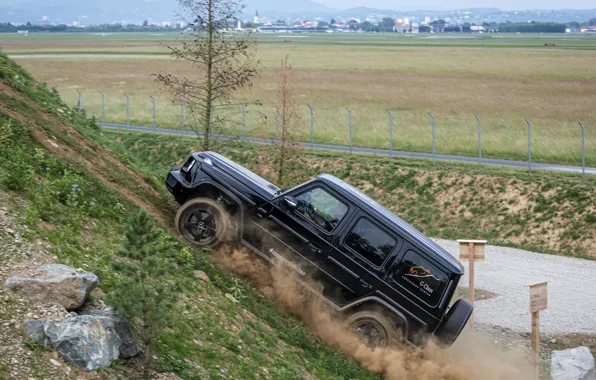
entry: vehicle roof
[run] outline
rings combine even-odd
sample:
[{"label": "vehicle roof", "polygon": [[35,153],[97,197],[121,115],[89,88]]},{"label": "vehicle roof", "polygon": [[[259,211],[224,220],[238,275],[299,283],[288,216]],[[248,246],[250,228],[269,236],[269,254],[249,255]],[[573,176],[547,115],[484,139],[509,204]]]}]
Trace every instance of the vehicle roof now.
[{"label": "vehicle roof", "polygon": [[389,227],[393,227],[407,237],[419,243],[426,253],[432,254],[433,256],[450,270],[459,274],[463,274],[463,266],[455,257],[419,231],[414,227],[374,200],[353,186],[345,182],[330,174],[321,174],[316,178],[360,205],[373,216],[384,219]]}]

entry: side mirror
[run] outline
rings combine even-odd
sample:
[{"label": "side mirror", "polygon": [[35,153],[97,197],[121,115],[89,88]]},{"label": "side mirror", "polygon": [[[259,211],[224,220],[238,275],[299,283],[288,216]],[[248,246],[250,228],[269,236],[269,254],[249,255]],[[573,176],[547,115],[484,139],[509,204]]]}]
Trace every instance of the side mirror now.
[{"label": "side mirror", "polygon": [[291,196],[284,196],[284,200],[287,205],[292,209],[293,209],[297,208],[298,204],[298,202]]}]

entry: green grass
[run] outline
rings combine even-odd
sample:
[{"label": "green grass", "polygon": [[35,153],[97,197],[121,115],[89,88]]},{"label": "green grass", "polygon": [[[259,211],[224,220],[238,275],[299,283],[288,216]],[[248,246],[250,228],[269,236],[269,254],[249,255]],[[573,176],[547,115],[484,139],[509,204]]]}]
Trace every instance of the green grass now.
[{"label": "green grass", "polygon": [[[146,202],[162,209],[171,207],[159,195],[147,196],[144,184],[121,178],[126,172],[121,168],[102,165],[99,160],[92,173],[84,164],[85,160],[102,158],[107,161],[107,152],[97,155],[103,149],[91,140],[77,140],[77,132],[103,143],[108,143],[89,120],[71,110],[44,86],[37,84],[26,72],[0,54],[0,79],[25,98],[21,99],[5,92],[0,99],[0,191],[8,193],[10,210],[18,215],[22,224],[27,224],[28,230],[20,231],[27,240],[43,239],[51,243],[50,254],[55,254],[62,263],[92,271],[100,277],[104,291],[109,291],[114,284],[115,274],[111,265],[113,256],[121,247],[124,223],[139,209],[134,201],[125,197],[125,190],[133,192]],[[193,280],[181,295],[181,302],[174,310],[164,311],[172,314],[164,335],[154,337],[157,370],[173,372],[186,379],[211,378],[263,378],[267,370],[272,378],[301,379],[305,374],[322,379],[378,379],[339,351],[328,347],[310,333],[295,319],[245,281],[216,266],[208,253],[191,250],[166,228],[161,237],[175,252],[179,275],[191,279],[193,269],[205,271],[211,279],[209,285]],[[65,148],[74,149],[76,144],[83,146],[71,156],[56,156],[46,149],[37,136],[42,131],[53,134],[55,143]],[[117,362],[110,368],[99,372],[106,378],[137,378],[134,362]],[[52,365],[47,361],[33,369],[32,375],[47,376],[46,371]],[[225,292],[238,295],[239,303],[232,303],[224,296]],[[65,134],[59,127],[62,123],[69,126],[71,133]],[[7,112],[18,115],[26,124],[8,116]],[[25,347],[34,348],[24,337],[20,343]],[[148,183],[159,188],[158,182],[147,176]],[[102,170],[107,170],[113,174],[106,181]],[[120,188],[109,187],[115,182]],[[0,374],[6,371],[2,365]]]}]

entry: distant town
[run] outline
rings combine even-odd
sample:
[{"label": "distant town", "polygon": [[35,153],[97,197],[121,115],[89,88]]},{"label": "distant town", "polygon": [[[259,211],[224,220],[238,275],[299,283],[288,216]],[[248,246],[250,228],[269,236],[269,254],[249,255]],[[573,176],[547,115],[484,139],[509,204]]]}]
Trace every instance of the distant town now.
[{"label": "distant town", "polygon": [[[540,22],[529,20],[527,22],[511,21],[498,22],[486,15],[482,17],[470,11],[451,12],[449,17],[439,17],[408,15],[393,17],[378,13],[372,13],[364,18],[354,17],[340,17],[328,19],[316,17],[302,19],[260,16],[257,10],[252,18],[243,20],[237,19],[230,21],[226,29],[230,32],[252,31],[256,33],[374,33],[389,32],[413,34],[422,33],[509,33],[596,33],[596,18],[582,22],[575,21],[565,22]],[[188,25],[183,21],[155,21],[151,17],[142,21],[121,20],[110,24],[94,25],[87,25],[79,20],[74,20],[68,23],[61,23],[62,20],[50,20],[46,15],[34,23],[0,23],[0,32],[16,32],[22,34],[38,32],[111,32],[188,30]]]}]

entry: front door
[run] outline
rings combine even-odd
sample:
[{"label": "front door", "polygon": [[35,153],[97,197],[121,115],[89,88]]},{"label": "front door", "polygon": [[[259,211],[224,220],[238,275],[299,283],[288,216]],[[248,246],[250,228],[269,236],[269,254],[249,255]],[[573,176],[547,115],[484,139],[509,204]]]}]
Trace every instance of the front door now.
[{"label": "front door", "polygon": [[[272,260],[276,260],[294,270],[304,279],[313,277],[317,273],[317,268],[330,250],[333,242],[333,236],[350,210],[348,203],[340,196],[320,182],[313,182],[292,191],[271,201],[267,208],[260,208],[267,214],[260,218],[253,219],[261,230],[260,241],[256,243],[258,248]],[[296,203],[295,208],[289,205],[286,198]]]}]

